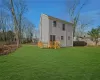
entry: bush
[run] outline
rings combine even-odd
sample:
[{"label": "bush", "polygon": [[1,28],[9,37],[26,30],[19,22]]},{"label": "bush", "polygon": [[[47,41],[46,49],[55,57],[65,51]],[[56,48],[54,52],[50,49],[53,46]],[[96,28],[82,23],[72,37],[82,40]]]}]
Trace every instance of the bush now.
[{"label": "bush", "polygon": [[17,46],[15,45],[3,45],[5,46],[0,46],[0,55],[5,55],[10,53],[16,50],[17,48]]},{"label": "bush", "polygon": [[73,46],[86,46],[88,44],[84,41],[74,41],[73,44]]}]

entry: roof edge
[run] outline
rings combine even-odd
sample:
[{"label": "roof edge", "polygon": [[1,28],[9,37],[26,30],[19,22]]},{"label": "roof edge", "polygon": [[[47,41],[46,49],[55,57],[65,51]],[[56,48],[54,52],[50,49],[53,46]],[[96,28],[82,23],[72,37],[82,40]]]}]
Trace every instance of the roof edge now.
[{"label": "roof edge", "polygon": [[64,22],[62,23],[74,25],[73,23],[69,22],[66,21],[55,17],[47,15],[48,14],[40,14],[43,15],[48,16],[49,19],[53,19],[57,21]]}]

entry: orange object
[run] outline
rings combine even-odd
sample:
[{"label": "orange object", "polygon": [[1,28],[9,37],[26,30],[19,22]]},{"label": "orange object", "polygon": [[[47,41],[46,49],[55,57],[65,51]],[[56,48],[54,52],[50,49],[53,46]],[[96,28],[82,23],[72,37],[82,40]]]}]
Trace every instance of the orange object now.
[{"label": "orange object", "polygon": [[[50,41],[47,45],[47,48],[54,48],[55,49],[60,48],[60,42],[58,41]],[[38,47],[42,48],[46,46],[45,44],[43,44],[40,40],[38,43]]]},{"label": "orange object", "polygon": [[60,48],[60,43],[58,41],[54,41],[54,49]]},{"label": "orange object", "polygon": [[48,48],[52,48],[53,46],[53,42],[51,40],[48,44]]},{"label": "orange object", "polygon": [[43,44],[40,40],[38,43],[38,47],[42,48],[43,46]]}]

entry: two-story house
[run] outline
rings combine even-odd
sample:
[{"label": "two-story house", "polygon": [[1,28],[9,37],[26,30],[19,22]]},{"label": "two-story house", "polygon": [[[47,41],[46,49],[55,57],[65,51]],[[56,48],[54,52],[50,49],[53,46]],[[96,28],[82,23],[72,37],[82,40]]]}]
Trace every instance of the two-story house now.
[{"label": "two-story house", "polygon": [[46,15],[47,14],[42,14],[40,18],[40,41],[43,41],[41,42],[47,43],[51,41],[56,41],[54,40],[60,41],[61,47],[73,46],[73,24],[69,22],[67,22],[63,20],[50,16]]}]

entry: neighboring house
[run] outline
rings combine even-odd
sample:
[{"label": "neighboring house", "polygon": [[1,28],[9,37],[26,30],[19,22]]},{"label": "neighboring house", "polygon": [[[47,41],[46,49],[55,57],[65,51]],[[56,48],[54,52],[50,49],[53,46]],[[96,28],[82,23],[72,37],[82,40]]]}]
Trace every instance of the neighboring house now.
[{"label": "neighboring house", "polygon": [[[96,45],[96,42],[92,40],[90,36],[88,35],[87,35],[83,37],[78,37],[78,40],[75,41],[85,41],[87,44],[87,46],[92,46]],[[97,45],[100,45],[100,38],[98,38],[98,42]]]},{"label": "neighboring house", "polygon": [[49,43],[51,41],[60,41],[61,47],[73,46],[73,24],[69,22],[67,22],[63,20],[56,18],[55,18],[51,16],[45,15],[47,14],[42,14],[40,20],[40,41],[41,41],[45,43]]}]

